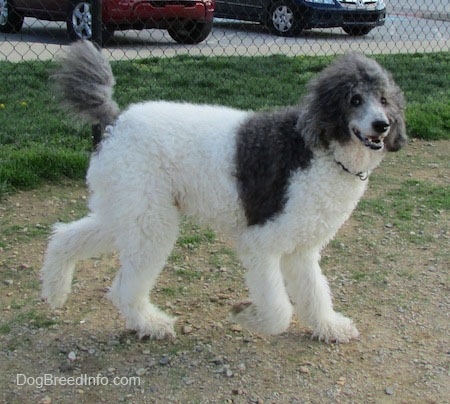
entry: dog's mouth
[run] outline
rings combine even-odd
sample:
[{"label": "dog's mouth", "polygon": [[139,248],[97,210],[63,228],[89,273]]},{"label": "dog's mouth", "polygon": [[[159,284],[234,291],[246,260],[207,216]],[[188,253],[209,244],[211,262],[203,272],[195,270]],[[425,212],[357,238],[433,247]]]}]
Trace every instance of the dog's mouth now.
[{"label": "dog's mouth", "polygon": [[383,141],[385,137],[385,135],[380,135],[366,136],[361,133],[358,129],[354,128],[352,130],[354,134],[364,145],[365,146],[373,150],[380,150],[384,148],[384,143]]}]

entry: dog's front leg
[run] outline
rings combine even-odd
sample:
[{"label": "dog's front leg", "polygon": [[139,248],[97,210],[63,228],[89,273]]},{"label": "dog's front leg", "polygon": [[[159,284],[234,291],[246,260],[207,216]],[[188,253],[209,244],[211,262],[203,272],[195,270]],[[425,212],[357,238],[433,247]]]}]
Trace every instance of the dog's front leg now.
[{"label": "dog's front leg", "polygon": [[284,277],[287,289],[290,297],[295,305],[296,312],[300,320],[313,328],[313,336],[326,342],[347,342],[358,337],[359,335],[358,331],[351,320],[333,310],[332,299],[328,283],[319,266],[320,254],[318,250],[298,250],[296,252],[283,256],[281,262],[282,273]]},{"label": "dog's front leg", "polygon": [[274,255],[268,255],[263,251],[250,249],[240,253],[240,257],[244,266],[247,270],[246,279],[250,294],[250,301],[235,305],[232,312],[232,319],[241,324],[249,330],[267,334],[277,334],[286,330],[290,323],[292,315],[292,307],[285,289],[283,278],[280,269],[280,256]]}]

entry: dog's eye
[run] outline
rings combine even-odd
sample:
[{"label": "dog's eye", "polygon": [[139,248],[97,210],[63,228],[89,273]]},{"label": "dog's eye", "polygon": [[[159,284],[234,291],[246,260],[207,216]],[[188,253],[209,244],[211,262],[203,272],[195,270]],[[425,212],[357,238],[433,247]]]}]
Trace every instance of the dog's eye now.
[{"label": "dog's eye", "polygon": [[356,107],[362,104],[363,100],[361,95],[357,94],[351,98],[350,102],[352,106]]},{"label": "dog's eye", "polygon": [[387,105],[387,99],[385,97],[381,97],[380,101],[382,105]]}]

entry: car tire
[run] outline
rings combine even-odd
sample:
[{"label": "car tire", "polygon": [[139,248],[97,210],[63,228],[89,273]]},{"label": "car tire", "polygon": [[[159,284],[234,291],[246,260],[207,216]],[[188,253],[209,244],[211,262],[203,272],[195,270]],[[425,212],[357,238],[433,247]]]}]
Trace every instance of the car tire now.
[{"label": "car tire", "polygon": [[356,25],[357,26],[343,26],[342,28],[348,35],[355,36],[363,36],[368,34],[373,28],[373,27],[364,26],[360,26]]},{"label": "car tire", "polygon": [[[81,39],[85,39],[89,40],[92,39],[92,10],[90,1],[76,0],[72,0],[69,4],[69,9],[67,13],[66,24],[69,37],[73,42]],[[102,45],[108,42],[112,37],[114,33],[114,29],[111,27],[107,27],[103,26],[102,31]]]},{"label": "car tire", "polygon": [[196,44],[201,42],[206,39],[209,35],[211,31],[212,27],[212,22],[208,21],[204,22],[194,21],[189,20],[187,21],[178,21],[174,23],[168,28],[168,32],[172,39],[181,44]]},{"label": "car tire", "polygon": [[21,29],[23,25],[24,18],[15,8],[12,0],[0,0],[0,32],[5,33],[18,33]]},{"label": "car tire", "polygon": [[270,32],[279,36],[292,36],[300,34],[304,26],[299,8],[287,0],[283,0],[272,3],[269,9],[266,25]]}]

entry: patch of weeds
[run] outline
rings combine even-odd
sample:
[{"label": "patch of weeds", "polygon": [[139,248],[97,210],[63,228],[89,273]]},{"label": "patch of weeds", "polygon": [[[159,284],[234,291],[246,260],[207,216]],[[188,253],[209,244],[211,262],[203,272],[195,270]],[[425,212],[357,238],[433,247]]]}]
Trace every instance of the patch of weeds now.
[{"label": "patch of weeds", "polygon": [[362,200],[355,215],[358,220],[363,221],[371,220],[375,216],[381,216],[389,219],[398,229],[408,232],[412,232],[417,222],[418,217],[421,221],[428,220],[436,220],[436,215],[439,215],[442,210],[450,210],[450,194],[444,186],[437,186],[424,181],[414,180],[406,180],[397,187],[388,191],[385,195],[375,198]]},{"label": "patch of weeds", "polygon": [[238,261],[235,252],[231,248],[223,247],[215,251],[212,251],[209,256],[208,262],[210,266],[219,269],[223,267],[229,266],[233,266],[238,265]]},{"label": "patch of weeds", "polygon": [[203,274],[203,272],[194,270],[194,269],[189,268],[185,267],[177,267],[175,270],[176,275],[183,278],[187,280],[197,280],[201,278]]},{"label": "patch of weeds", "polygon": [[34,310],[30,310],[30,311],[19,313],[13,321],[15,323],[24,325],[26,324],[31,326],[34,328],[48,328],[57,323],[56,321]]},{"label": "patch of weeds", "polygon": [[11,326],[9,324],[5,323],[0,325],[0,335],[6,335],[10,333],[11,331]]},{"label": "patch of weeds", "polygon": [[367,272],[359,271],[354,271],[351,275],[352,279],[359,282],[360,281],[365,280],[367,276]]},{"label": "patch of weeds", "polygon": [[41,286],[41,284],[38,277],[37,276],[33,276],[29,278],[28,277],[24,279],[21,283],[23,287],[27,288],[27,290],[40,290]]},{"label": "patch of weeds", "polygon": [[181,232],[179,238],[177,242],[177,246],[185,248],[193,249],[198,248],[199,245],[203,243],[211,243],[215,241],[216,237],[215,233],[209,229],[203,229],[198,226],[188,222],[186,222],[182,227]]},{"label": "patch of weeds", "polygon": [[5,226],[2,230],[4,236],[10,236],[14,235],[18,241],[26,241],[32,238],[42,236],[48,234],[48,229],[45,225],[35,224],[37,225],[25,226],[15,225]]},{"label": "patch of weeds", "polygon": [[160,289],[160,292],[165,295],[168,296],[172,297],[177,295],[177,290],[175,288],[171,287],[165,287]]},{"label": "patch of weeds", "polygon": [[10,305],[11,309],[14,310],[18,310],[22,308],[25,304],[24,302],[18,302],[15,300],[13,300]]},{"label": "patch of weeds", "polygon": [[184,259],[183,254],[182,256],[181,252],[176,249],[174,249],[171,254],[169,258],[169,262],[173,264],[179,264],[183,263]]}]

